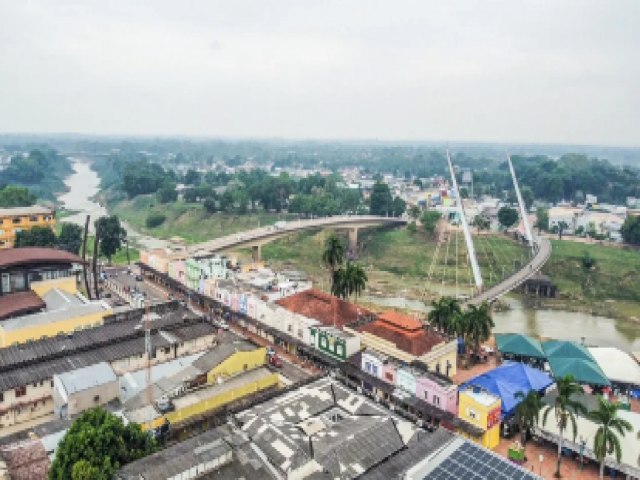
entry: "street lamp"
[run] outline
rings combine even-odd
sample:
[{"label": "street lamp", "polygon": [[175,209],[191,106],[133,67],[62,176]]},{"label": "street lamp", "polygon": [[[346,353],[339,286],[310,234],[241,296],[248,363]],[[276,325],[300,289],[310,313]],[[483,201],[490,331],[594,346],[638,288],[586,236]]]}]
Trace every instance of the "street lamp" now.
[{"label": "street lamp", "polygon": [[586,443],[585,439],[581,436],[580,437],[580,448],[579,452],[580,458],[580,470],[583,470],[584,464],[583,459]]}]

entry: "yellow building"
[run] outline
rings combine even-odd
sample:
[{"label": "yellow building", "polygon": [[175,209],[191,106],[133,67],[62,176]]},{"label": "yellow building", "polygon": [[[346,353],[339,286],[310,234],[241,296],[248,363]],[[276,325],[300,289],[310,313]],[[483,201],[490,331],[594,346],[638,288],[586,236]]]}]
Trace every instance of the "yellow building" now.
[{"label": "yellow building", "polygon": [[44,227],[55,228],[55,212],[51,209],[39,206],[33,206],[29,207],[0,208],[0,249],[7,248],[11,248],[14,246],[16,234],[20,231],[24,230],[28,230],[35,226]]},{"label": "yellow building", "polygon": [[185,395],[171,400],[174,410],[163,415],[170,424],[177,424],[197,415],[203,414],[221,407],[263,390],[279,387],[279,374],[262,367],[235,376],[221,383],[207,386],[193,391]]},{"label": "yellow building", "polygon": [[90,301],[81,295],[77,290],[75,277],[65,277],[37,282],[31,282],[32,291],[44,302],[45,307],[43,311],[6,319],[0,322],[0,348],[46,337],[51,337],[61,333],[69,333],[74,331],[101,325],[105,316],[112,314],[111,308],[104,301]]},{"label": "yellow building", "polygon": [[459,391],[458,408],[458,417],[482,429],[483,433],[479,437],[474,437],[462,431],[458,433],[481,445],[486,448],[493,449],[499,444],[500,421],[501,417],[501,401],[499,397],[478,388],[471,388]]},{"label": "yellow building", "polygon": [[[223,351],[218,354],[223,355],[228,354],[228,356],[217,365],[207,371],[207,383],[213,384],[221,380],[258,367],[266,365],[266,348],[257,348],[249,344],[247,348],[243,348],[247,342],[240,342],[239,344],[221,345]],[[198,367],[200,359],[193,364]],[[229,352],[229,349],[233,349],[236,351]]]}]

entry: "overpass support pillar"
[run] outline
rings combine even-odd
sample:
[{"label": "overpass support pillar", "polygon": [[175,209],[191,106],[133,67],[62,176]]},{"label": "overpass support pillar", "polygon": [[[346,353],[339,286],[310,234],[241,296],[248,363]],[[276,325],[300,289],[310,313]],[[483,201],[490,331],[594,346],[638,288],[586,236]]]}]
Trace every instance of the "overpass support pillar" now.
[{"label": "overpass support pillar", "polygon": [[358,235],[358,228],[350,228],[348,234],[348,251],[353,253],[357,253]]},{"label": "overpass support pillar", "polygon": [[254,263],[260,262],[261,260],[261,245],[255,245],[253,246],[252,247],[252,259]]}]

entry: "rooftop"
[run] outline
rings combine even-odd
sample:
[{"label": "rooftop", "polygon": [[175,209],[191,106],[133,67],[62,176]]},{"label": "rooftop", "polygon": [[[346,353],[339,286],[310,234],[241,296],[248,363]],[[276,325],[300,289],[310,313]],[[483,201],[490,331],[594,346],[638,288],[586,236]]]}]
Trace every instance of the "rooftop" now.
[{"label": "rooftop", "polygon": [[499,397],[488,392],[480,389],[469,388],[467,389],[460,390],[460,394],[464,393],[471,398],[476,402],[484,406],[488,407],[496,403],[500,403],[500,399]]},{"label": "rooftop", "polygon": [[355,328],[360,332],[365,332],[383,339],[395,344],[398,349],[415,356],[419,357],[430,351],[434,346],[443,342],[443,337],[436,333],[425,330],[422,323],[410,317],[411,321],[394,316],[383,318],[382,316],[373,322],[361,325]]},{"label": "rooftop", "polygon": [[82,263],[82,259],[78,256],[68,252],[51,248],[33,247],[23,247],[21,248],[13,248],[0,250],[0,269],[23,265],[38,264],[65,264]]},{"label": "rooftop", "polygon": [[[14,444],[0,447],[0,465],[3,460],[6,466],[6,472],[12,480],[43,480],[47,478],[50,462],[48,457],[41,442],[36,440],[30,440]],[[4,473],[0,467],[0,476]]]},{"label": "rooftop", "polygon": [[333,296],[315,289],[312,289],[297,293],[276,301],[277,304],[293,312],[319,321],[325,325],[341,327],[348,325],[357,321],[363,317],[371,315],[369,310],[362,308]]},{"label": "rooftop", "polygon": [[223,462],[214,469],[206,473],[202,478],[211,480],[216,479],[261,479],[268,480],[274,478],[262,460],[254,450],[248,439],[232,427],[227,424],[205,432],[154,454],[131,463],[122,468],[116,477],[120,480],[164,480],[168,477],[177,475],[213,459],[222,452],[232,455],[230,461]]},{"label": "rooftop", "polygon": [[297,471],[301,473],[300,478],[328,479],[339,478],[343,479],[356,478],[407,449],[412,441],[427,433],[329,378],[323,378],[236,414],[242,429],[270,462],[272,466],[282,474],[293,474]]},{"label": "rooftop", "polygon": [[47,306],[40,297],[32,291],[25,292],[19,292],[0,296],[0,320],[19,315],[22,315],[43,309]]},{"label": "rooftop", "polygon": [[0,217],[15,216],[38,215],[49,215],[53,213],[52,209],[43,206],[33,205],[35,206],[22,207],[0,208]]},{"label": "rooftop", "polygon": [[[112,321],[104,325],[68,334],[44,339],[0,349],[0,392],[6,390],[38,381],[52,378],[54,374],[58,374],[104,361],[108,362],[134,355],[141,355],[144,351],[144,331],[140,326],[140,317]],[[202,319],[188,318],[185,310],[179,309],[163,314],[162,318],[153,322],[151,335],[152,345],[156,348],[168,347],[172,344],[163,333],[168,332],[180,342],[215,334],[215,327]]]},{"label": "rooftop", "polygon": [[105,362],[104,362],[63,373],[57,376],[67,395],[71,395],[94,387],[117,381],[118,378],[109,364]]}]

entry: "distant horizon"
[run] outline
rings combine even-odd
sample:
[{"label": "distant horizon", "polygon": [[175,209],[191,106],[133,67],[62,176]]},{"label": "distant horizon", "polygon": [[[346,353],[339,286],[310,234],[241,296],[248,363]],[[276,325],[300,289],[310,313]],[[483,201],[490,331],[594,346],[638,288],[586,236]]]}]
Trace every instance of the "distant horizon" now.
[{"label": "distant horizon", "polygon": [[408,139],[393,138],[383,139],[379,138],[335,137],[299,137],[220,135],[161,134],[92,133],[78,132],[0,132],[0,140],[4,137],[43,137],[103,139],[120,140],[185,140],[196,142],[218,141],[223,142],[263,142],[268,143],[279,142],[302,143],[306,142],[311,143],[380,144],[409,145],[437,145],[445,147],[449,144],[453,145],[518,146],[602,148],[608,148],[630,150],[640,150],[640,143],[634,144],[573,143],[538,141],[470,140],[455,139],[451,140],[418,139],[406,138]]}]

